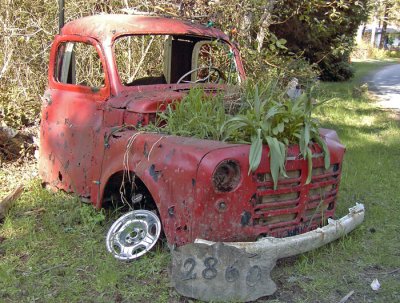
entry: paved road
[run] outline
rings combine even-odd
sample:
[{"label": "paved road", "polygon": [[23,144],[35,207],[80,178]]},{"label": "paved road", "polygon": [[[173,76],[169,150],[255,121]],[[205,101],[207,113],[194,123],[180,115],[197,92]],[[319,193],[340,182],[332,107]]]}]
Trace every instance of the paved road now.
[{"label": "paved road", "polygon": [[370,90],[374,92],[378,96],[381,101],[379,103],[381,107],[400,110],[400,64],[395,64],[384,67],[368,77],[367,83],[369,84]]}]

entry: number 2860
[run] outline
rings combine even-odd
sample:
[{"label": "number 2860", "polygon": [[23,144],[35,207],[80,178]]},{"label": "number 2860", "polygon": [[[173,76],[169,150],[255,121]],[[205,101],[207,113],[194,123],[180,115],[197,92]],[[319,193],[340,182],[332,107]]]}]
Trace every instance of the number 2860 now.
[{"label": "number 2860", "polygon": [[[209,280],[215,279],[218,273],[217,267],[218,261],[215,257],[206,257],[203,262],[204,268],[201,272],[201,275],[204,279]],[[182,281],[197,279],[197,274],[195,270],[197,265],[196,261],[193,257],[189,257],[184,261],[183,266]],[[261,280],[262,274],[261,268],[256,264],[248,269],[245,277],[247,286],[256,286],[257,282]],[[239,270],[235,267],[236,261],[234,264],[225,268],[224,277],[227,282],[235,282],[240,278],[241,274]]]}]

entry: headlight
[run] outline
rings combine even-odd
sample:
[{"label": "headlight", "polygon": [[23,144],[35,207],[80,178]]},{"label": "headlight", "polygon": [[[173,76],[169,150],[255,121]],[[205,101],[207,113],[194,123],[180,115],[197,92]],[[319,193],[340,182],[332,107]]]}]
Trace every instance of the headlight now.
[{"label": "headlight", "polygon": [[216,168],[213,174],[212,178],[212,182],[215,189],[220,192],[228,192],[232,191],[237,188],[240,182],[241,178],[241,172],[239,164],[234,160],[225,160],[220,162]]}]

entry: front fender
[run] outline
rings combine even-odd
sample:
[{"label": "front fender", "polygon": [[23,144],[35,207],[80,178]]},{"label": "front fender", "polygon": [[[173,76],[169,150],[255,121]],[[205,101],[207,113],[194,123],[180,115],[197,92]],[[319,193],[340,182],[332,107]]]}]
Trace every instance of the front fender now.
[{"label": "front fender", "polygon": [[195,201],[196,175],[199,164],[206,154],[215,149],[226,145],[221,142],[165,135],[153,133],[148,133],[126,130],[114,134],[107,140],[108,146],[105,153],[100,184],[99,197],[96,204],[100,208],[106,184],[110,177],[117,172],[128,170],[134,173],[145,184],[157,206],[168,242],[179,245],[191,241],[192,228],[191,224]]}]

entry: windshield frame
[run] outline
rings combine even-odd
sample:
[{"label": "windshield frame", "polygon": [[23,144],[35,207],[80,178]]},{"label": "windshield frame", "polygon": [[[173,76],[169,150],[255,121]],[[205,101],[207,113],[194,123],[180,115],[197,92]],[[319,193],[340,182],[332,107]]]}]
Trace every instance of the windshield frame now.
[{"label": "windshield frame", "polygon": [[188,33],[184,34],[178,34],[152,33],[128,33],[125,34],[114,36],[111,42],[111,49],[113,64],[115,68],[116,75],[119,88],[118,91],[144,91],[168,89],[177,90],[187,90],[194,86],[212,89],[223,86],[230,85],[225,83],[176,83],[151,84],[131,86],[124,85],[124,84],[121,80],[116,58],[115,49],[116,41],[121,38],[131,36],[149,36],[153,35],[158,36],[170,36],[182,38],[193,38],[199,41],[217,41],[228,46],[233,55],[233,60],[237,75],[238,75],[237,86],[245,80],[245,74],[241,60],[239,51],[236,46],[228,40],[210,36],[196,35]]}]

